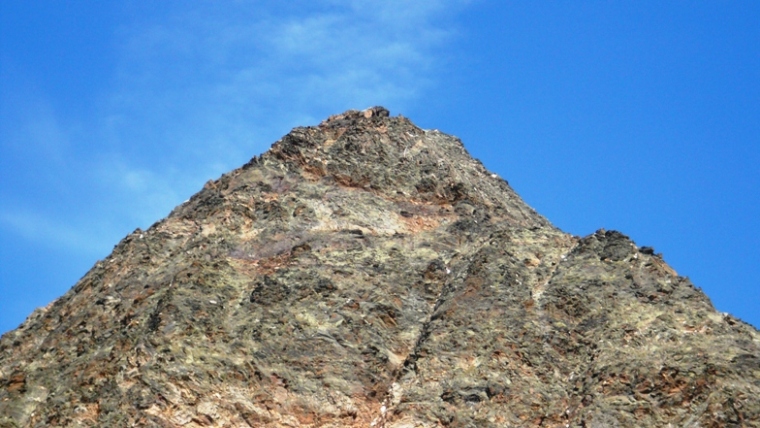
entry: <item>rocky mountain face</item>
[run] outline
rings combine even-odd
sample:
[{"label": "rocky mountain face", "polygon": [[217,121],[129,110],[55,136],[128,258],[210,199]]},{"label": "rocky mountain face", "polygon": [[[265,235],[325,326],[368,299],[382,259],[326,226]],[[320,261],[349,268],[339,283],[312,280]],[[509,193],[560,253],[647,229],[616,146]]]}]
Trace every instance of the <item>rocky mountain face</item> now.
[{"label": "rocky mountain face", "polygon": [[760,335],[754,327],[715,311],[707,297],[648,248],[640,248],[621,233],[601,230],[582,238],[563,233],[524,203],[506,182],[469,156],[459,139],[434,130],[425,130],[379,107],[333,116],[317,126],[296,128],[260,157],[212,182],[150,229],[129,234],[67,293],[0,339],[0,427],[435,427],[760,427]]}]

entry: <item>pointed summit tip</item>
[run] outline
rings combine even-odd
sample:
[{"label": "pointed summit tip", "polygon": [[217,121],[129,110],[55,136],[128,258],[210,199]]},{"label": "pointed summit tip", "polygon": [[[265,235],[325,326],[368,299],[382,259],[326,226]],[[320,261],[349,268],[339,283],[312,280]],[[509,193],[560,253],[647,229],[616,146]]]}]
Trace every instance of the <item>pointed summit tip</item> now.
[{"label": "pointed summit tip", "polygon": [[389,110],[381,106],[374,106],[361,111],[353,110],[348,110],[340,114],[330,116],[325,120],[320,123],[320,126],[327,126],[331,127],[340,126],[345,126],[353,124],[362,119],[382,118],[386,118],[390,116]]},{"label": "pointed summit tip", "polygon": [[435,204],[439,206],[461,203],[480,208],[479,212],[494,221],[503,220],[520,227],[534,227],[550,226],[549,222],[524,203],[505,181],[489,171],[477,160],[472,158],[458,138],[443,133],[421,129],[401,114],[391,118],[388,109],[377,106],[360,111],[350,110],[330,117],[316,126],[298,127],[293,129],[260,157],[243,168],[259,165],[275,167],[279,174],[286,173],[293,183],[320,183],[326,186],[360,189],[394,200],[407,199],[416,203]]}]

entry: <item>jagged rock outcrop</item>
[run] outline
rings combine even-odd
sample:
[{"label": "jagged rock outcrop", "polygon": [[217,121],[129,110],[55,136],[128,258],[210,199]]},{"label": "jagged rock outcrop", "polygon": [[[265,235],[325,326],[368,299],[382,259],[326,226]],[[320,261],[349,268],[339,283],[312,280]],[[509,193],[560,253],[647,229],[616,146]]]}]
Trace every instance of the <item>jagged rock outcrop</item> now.
[{"label": "jagged rock outcrop", "polygon": [[260,157],[214,181],[149,229],[132,232],[60,299],[34,313],[18,328],[0,339],[0,427],[100,426],[199,427],[203,426],[256,427],[497,427],[760,426],[760,335],[756,329],[730,316],[716,312],[707,297],[648,248],[640,248],[619,232],[600,231],[581,239],[562,232],[524,203],[508,184],[469,156],[459,140],[437,131],[421,130],[404,117],[391,117],[384,108],[335,115],[315,127],[296,128]]}]

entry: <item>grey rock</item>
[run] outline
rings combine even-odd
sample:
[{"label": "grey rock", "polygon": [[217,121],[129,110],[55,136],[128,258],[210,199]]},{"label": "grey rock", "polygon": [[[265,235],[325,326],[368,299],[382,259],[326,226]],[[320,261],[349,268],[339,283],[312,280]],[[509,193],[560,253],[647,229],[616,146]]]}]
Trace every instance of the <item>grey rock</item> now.
[{"label": "grey rock", "polygon": [[377,107],[333,116],[316,126],[295,128],[262,155],[215,180],[146,231],[137,230],[123,239],[106,259],[97,263],[70,291],[0,338],[0,427],[99,426],[403,427],[606,426],[760,426],[760,336],[755,328],[714,310],[708,298],[646,247],[640,248],[618,231],[599,231],[581,239],[562,232],[524,203],[506,182],[486,170],[455,137],[417,127],[404,117],[391,117],[386,109]]}]

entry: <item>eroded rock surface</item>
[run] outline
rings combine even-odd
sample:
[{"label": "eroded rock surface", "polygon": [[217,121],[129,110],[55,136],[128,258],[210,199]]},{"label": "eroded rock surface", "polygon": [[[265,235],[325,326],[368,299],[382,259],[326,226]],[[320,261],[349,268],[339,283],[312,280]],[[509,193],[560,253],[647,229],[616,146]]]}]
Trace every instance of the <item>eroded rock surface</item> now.
[{"label": "eroded rock surface", "polygon": [[296,128],[260,156],[213,182],[150,229],[129,234],[71,290],[0,339],[0,427],[100,426],[199,427],[497,427],[760,426],[760,335],[753,327],[714,310],[708,298],[646,247],[640,248],[619,232],[600,231],[581,239],[562,232],[524,203],[506,182],[472,159],[457,139],[436,131],[422,130],[403,117],[391,117],[384,108],[335,115],[315,127]]}]

